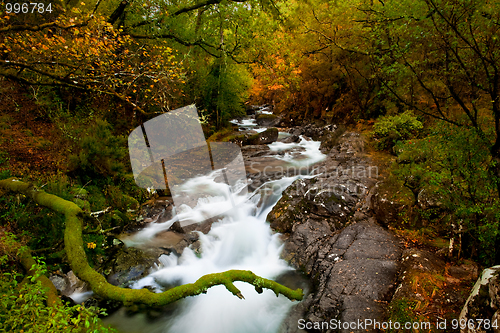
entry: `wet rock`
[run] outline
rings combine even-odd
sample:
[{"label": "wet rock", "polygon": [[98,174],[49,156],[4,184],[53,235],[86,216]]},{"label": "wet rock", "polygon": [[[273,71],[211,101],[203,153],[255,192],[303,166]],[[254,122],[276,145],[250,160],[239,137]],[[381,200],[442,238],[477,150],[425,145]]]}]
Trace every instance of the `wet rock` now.
[{"label": "wet rock", "polygon": [[[307,308],[297,308],[293,316],[297,317],[300,311],[303,319],[310,322],[328,322],[332,319],[357,322],[358,320],[371,319],[383,320],[386,308],[385,302],[391,298],[395,285],[401,251],[399,240],[392,234],[376,223],[371,210],[371,200],[374,194],[369,191],[377,183],[378,169],[370,164],[364,153],[364,140],[359,134],[347,132],[340,136],[337,144],[328,151],[327,159],[315,166],[313,172],[315,178],[297,180],[283,193],[282,197],[267,217],[274,230],[282,232],[285,245],[282,254],[283,258],[310,276],[314,281],[314,294],[307,298]],[[297,128],[290,132],[293,136],[305,133],[320,136],[334,128],[321,128],[310,126],[306,128]],[[298,332],[297,322],[294,329],[291,324],[282,329],[287,332]],[[318,332],[328,332],[328,329],[319,329]]]},{"label": "wet rock", "polygon": [[107,279],[109,283],[121,287],[125,286],[130,282],[146,276],[150,268],[156,261],[159,256],[159,254],[144,251],[133,247],[125,248],[118,252],[118,253],[113,261],[111,273],[109,274]]},{"label": "wet rock", "polygon": [[247,115],[254,115],[258,109],[259,110],[261,107],[262,106],[255,105],[246,105],[245,110]]},{"label": "wet rock", "polygon": [[179,233],[185,233],[184,229],[181,226],[179,222],[180,221],[177,221],[172,224],[169,229],[172,231]]},{"label": "wet rock", "polygon": [[190,247],[195,253],[200,254],[201,252],[201,243],[198,239],[197,241],[193,242]]},{"label": "wet rock", "polygon": [[280,141],[284,143],[295,143],[300,141],[300,137],[297,135],[292,135],[290,136],[285,138],[281,140]]},{"label": "wet rock", "polygon": [[172,216],[173,203],[171,197],[162,197],[155,199],[151,200],[145,203],[141,206],[139,216],[136,221],[136,223],[132,225],[132,230],[142,228],[144,227],[144,224],[154,222],[161,223],[170,220]]},{"label": "wet rock", "polygon": [[174,250],[176,254],[180,256],[183,252],[186,247],[188,247],[189,243],[184,239],[178,243],[173,249]]},{"label": "wet rock", "polygon": [[[488,331],[483,324],[481,328],[479,328],[475,325],[461,330],[461,333],[473,333],[500,332],[500,266],[495,266],[484,270],[475,285],[471,293],[464,306],[460,315],[460,320],[465,320],[467,323],[470,319],[476,324],[478,319],[489,320],[490,328]],[[496,327],[492,327],[494,322]]]},{"label": "wet rock", "polygon": [[[381,321],[385,314],[385,303],[390,297],[393,289],[398,268],[398,262],[401,252],[398,240],[392,235],[374,222],[365,221],[353,224],[340,231],[332,232],[327,223],[319,221],[309,220],[296,228],[293,234],[285,244],[284,254],[285,258],[304,270],[309,275],[315,278],[315,293],[307,311],[303,313],[303,318],[312,322],[321,322],[336,319],[343,321],[355,322],[359,320],[374,319]],[[328,330],[319,330],[324,333]]]},{"label": "wet rock", "polygon": [[259,114],[255,116],[256,123],[260,126],[267,127],[272,127],[276,126],[281,123],[281,118],[275,115],[271,114]]},{"label": "wet rock", "polygon": [[212,217],[198,223],[190,223],[186,221],[186,222],[181,223],[181,229],[183,233],[188,234],[195,231],[199,231],[205,234],[207,234],[211,229],[212,224],[217,221],[222,217],[221,215],[217,215],[217,216]]},{"label": "wet rock", "polygon": [[312,173],[318,176],[312,179],[298,179],[287,189],[283,193],[282,197],[268,216],[272,229],[284,233],[292,232],[292,226],[301,223],[309,218],[325,220],[334,231],[344,227],[349,218],[355,211],[356,204],[365,198],[369,188],[376,183],[378,175],[378,169],[372,167],[366,159],[361,158],[364,147],[358,143],[359,137],[348,133],[343,140],[342,144],[330,151],[326,160],[315,165]]},{"label": "wet rock", "polygon": [[383,225],[387,225],[388,221],[398,221],[400,213],[405,207],[405,205],[398,201],[392,200],[390,194],[384,190],[384,184],[382,183],[377,184],[372,198],[371,205],[373,209],[377,221]]},{"label": "wet rock", "polygon": [[270,150],[269,146],[265,145],[247,145],[240,148],[243,156],[245,160],[248,160],[249,158],[262,156],[267,154],[271,151]]},{"label": "wet rock", "polygon": [[234,143],[235,143],[241,147],[249,145],[262,145],[271,143],[277,141],[279,133],[277,128],[272,127],[264,131],[265,132],[258,133],[254,131],[247,131],[244,133],[236,136],[229,140]]},{"label": "wet rock", "polygon": [[263,132],[252,135],[247,138],[243,143],[243,145],[257,145],[268,144],[274,142],[278,139],[278,129],[273,127],[269,128]]},{"label": "wet rock", "polygon": [[327,136],[333,133],[337,130],[337,126],[333,124],[328,125],[324,126],[318,126],[314,124],[306,124],[308,125],[295,127],[289,130],[289,133],[295,136],[303,135],[311,138],[317,141],[327,141]]},{"label": "wet rock", "polygon": [[307,196],[301,194],[305,194],[307,188],[312,181],[308,180],[298,179],[293,183],[283,192],[282,197],[274,207],[268,216],[268,220],[270,223],[272,229],[281,233],[292,233],[292,227],[301,223],[311,211],[312,200]]}]

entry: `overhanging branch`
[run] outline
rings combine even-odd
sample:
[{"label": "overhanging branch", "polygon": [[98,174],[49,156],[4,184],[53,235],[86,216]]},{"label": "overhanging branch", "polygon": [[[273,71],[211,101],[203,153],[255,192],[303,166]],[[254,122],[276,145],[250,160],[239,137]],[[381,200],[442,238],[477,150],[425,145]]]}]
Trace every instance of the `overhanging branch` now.
[{"label": "overhanging branch", "polygon": [[33,81],[13,73],[6,71],[2,71],[0,68],[0,76],[31,86],[62,86],[90,91],[103,94],[115,96],[142,114],[147,115],[153,114],[146,111],[138,105],[131,101],[129,97],[112,89],[108,89],[108,90],[93,88],[83,84],[78,83],[78,82],[65,77],[60,77],[37,69],[26,64],[23,64],[18,66],[18,67],[27,69],[46,77],[52,79],[52,81],[44,82]]},{"label": "overhanging branch", "polygon": [[233,294],[240,298],[244,298],[239,289],[234,286],[233,282],[238,281],[246,282],[253,285],[258,293],[262,292],[264,288],[273,290],[276,295],[282,294],[291,300],[302,300],[303,294],[301,289],[292,290],[274,281],[260,277],[249,271],[233,270],[205,275],[200,278],[194,283],[178,286],[161,293],[155,293],[145,289],[130,289],[122,288],[112,285],[100,274],[89,266],[83,245],[82,235],[83,223],[81,218],[83,211],[74,203],[37,189],[30,184],[12,178],[0,181],[0,187],[6,190],[22,193],[31,198],[37,203],[65,215],[65,221],[64,242],[68,260],[72,269],[77,276],[88,283],[94,292],[104,298],[123,302],[124,304],[140,303],[152,306],[159,306],[171,303],[186,297],[206,293],[209,288],[218,285],[223,285]]},{"label": "overhanging branch", "polygon": [[[171,15],[173,16],[177,16],[181,14],[189,12],[208,6],[221,3],[223,1],[221,0],[208,0],[193,5],[182,8],[176,11]],[[242,3],[246,2],[248,0],[230,0],[231,2]]]},{"label": "overhanging branch", "polygon": [[45,23],[38,25],[28,25],[24,24],[20,25],[11,25],[1,28],[0,29],[0,33],[5,32],[28,31],[34,31],[32,32],[40,31],[45,29],[54,27],[66,30],[74,28],[82,27],[87,25],[90,19],[89,19],[84,22],[78,24],[68,25],[67,26],[61,25],[56,22]]}]

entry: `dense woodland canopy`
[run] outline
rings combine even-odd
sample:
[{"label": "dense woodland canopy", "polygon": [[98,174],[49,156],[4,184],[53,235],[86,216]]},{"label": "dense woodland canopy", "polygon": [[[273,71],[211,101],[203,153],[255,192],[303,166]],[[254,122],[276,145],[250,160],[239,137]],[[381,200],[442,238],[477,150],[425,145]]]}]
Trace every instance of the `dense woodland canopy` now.
[{"label": "dense woodland canopy", "polygon": [[[373,147],[395,157],[386,178],[395,198],[405,206],[393,227],[425,230],[456,242],[451,256],[471,258],[485,265],[500,264],[500,46],[500,2],[491,0],[357,0],[341,1],[319,0],[190,0],[168,1],[160,0],[86,1],[42,1],[43,7],[18,7],[0,0],[0,134],[0,180],[12,176],[25,179],[66,200],[75,201],[86,213],[113,207],[101,220],[87,218],[82,241],[97,246],[85,248],[92,266],[104,255],[114,232],[133,224],[134,217],[126,210],[138,208],[150,195],[135,186],[130,171],[125,138],[133,128],[161,113],[192,103],[198,105],[207,137],[227,130],[228,120],[245,115],[245,105],[268,103],[283,119],[282,126],[295,126],[313,122],[320,124],[345,124],[365,131]],[[63,242],[63,217],[37,205],[25,196],[4,194],[0,199],[2,231],[18,235],[5,238],[0,248],[2,272],[8,273],[16,257],[5,244],[19,241],[46,260],[49,269],[67,268]],[[21,280],[22,275],[3,279],[0,288],[6,291]],[[425,208],[418,199],[423,192],[440,204]],[[2,301],[0,308],[12,311],[12,303]],[[20,128],[34,124],[37,133]],[[81,310],[64,309],[63,317]],[[36,161],[33,152],[43,157]],[[11,297],[18,298],[14,287]],[[71,323],[76,330],[81,323]],[[81,316],[94,316],[82,311]]]}]

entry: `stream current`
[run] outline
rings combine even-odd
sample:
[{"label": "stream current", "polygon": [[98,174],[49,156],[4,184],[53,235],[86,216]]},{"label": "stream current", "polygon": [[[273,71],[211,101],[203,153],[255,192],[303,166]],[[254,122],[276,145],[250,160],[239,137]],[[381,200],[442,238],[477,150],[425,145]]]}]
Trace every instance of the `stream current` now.
[{"label": "stream current", "polygon": [[[184,183],[185,190],[195,192],[201,187],[212,195],[200,198],[195,208],[177,207],[175,216],[169,221],[162,223],[152,223],[137,233],[125,243],[130,246],[147,243],[158,233],[168,229],[180,216],[197,221],[207,213],[220,216],[219,220],[213,223],[209,234],[198,233],[201,244],[201,255],[189,248],[185,249],[180,257],[173,253],[159,257],[160,265],[154,267],[151,274],[144,278],[135,282],[131,287],[137,289],[147,287],[159,292],[176,285],[195,282],[202,275],[234,269],[249,270],[260,276],[275,280],[295,289],[297,285],[286,284],[286,276],[299,275],[280,256],[283,245],[277,233],[273,233],[265,218],[281,196],[282,192],[297,178],[312,177],[307,175],[299,175],[266,182],[250,194],[240,189],[244,184],[238,183],[229,188],[227,184],[215,181],[220,178],[220,170],[192,179]],[[123,333],[141,332],[164,333],[277,333],[283,320],[294,303],[283,296],[276,297],[273,291],[265,289],[262,294],[258,294],[253,286],[242,282],[235,282],[235,286],[239,288],[245,299],[241,300],[229,293],[223,285],[210,288],[206,294],[187,298],[165,308],[160,316],[153,319],[146,314],[127,315],[123,309],[104,320]],[[284,167],[296,167],[305,170],[304,166],[311,165],[320,161],[326,157],[319,150],[320,143],[302,138],[299,143],[288,143],[276,142],[270,145],[271,152],[282,152],[275,157],[282,161]],[[246,119],[244,126],[255,125]],[[229,210],[228,207],[237,207]]]}]

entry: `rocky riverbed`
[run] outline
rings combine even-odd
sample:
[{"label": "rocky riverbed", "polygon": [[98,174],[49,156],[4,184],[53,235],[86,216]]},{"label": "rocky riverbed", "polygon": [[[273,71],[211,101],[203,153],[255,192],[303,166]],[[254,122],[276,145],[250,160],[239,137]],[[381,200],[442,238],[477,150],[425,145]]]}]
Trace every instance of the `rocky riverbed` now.
[{"label": "rocky riverbed", "polygon": [[[395,217],[401,208],[391,202],[380,189],[380,171],[365,152],[365,139],[358,133],[345,131],[333,125],[322,127],[309,125],[290,129],[288,136],[271,145],[243,145],[242,150],[251,192],[269,181],[300,174],[304,175],[289,186],[267,217],[272,229],[280,234],[284,244],[281,256],[310,279],[311,287],[305,299],[294,307],[282,324],[281,332],[362,332],[379,331],[366,323],[383,322],[388,319],[391,304],[395,301],[429,303],[421,288],[413,282],[422,275],[443,278],[442,289],[443,294],[436,298],[442,303],[426,305],[436,313],[432,319],[440,318],[442,307],[448,307],[458,314],[468,295],[467,285],[477,278],[479,268],[472,263],[451,265],[427,248],[411,249],[387,227],[389,220]],[[147,244],[129,248],[122,247],[104,271],[110,282],[122,286],[148,274],[149,269],[161,254],[175,253],[180,255],[187,246],[199,254],[200,248],[199,234],[192,231],[209,232],[213,222],[218,220],[216,216],[202,223],[181,227],[179,222],[160,232]],[[291,151],[279,149],[281,143],[300,142],[306,146],[311,138],[321,141],[321,151],[327,156],[320,162],[306,168],[293,158],[305,148],[297,144]],[[155,222],[159,225],[172,218],[172,202],[167,196],[143,206],[139,225]],[[342,328],[342,323],[349,323],[349,328]]]},{"label": "rocky riverbed", "polygon": [[[378,167],[372,164],[364,152],[364,139],[357,133],[345,132],[327,153],[327,158],[314,167],[315,178],[298,180],[285,191],[281,199],[268,216],[272,229],[282,233],[285,244],[282,256],[299,269],[303,270],[313,281],[314,287],[312,293],[307,296],[306,300],[295,307],[287,321],[283,325],[283,332],[300,332],[299,321],[308,323],[309,331],[328,332],[333,331],[329,321],[333,319],[348,323],[369,320],[381,321],[385,318],[387,306],[394,290],[402,251],[400,242],[391,232],[378,225],[371,212],[370,190],[378,180]],[[357,331],[351,328],[341,332]]]}]

